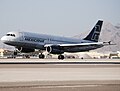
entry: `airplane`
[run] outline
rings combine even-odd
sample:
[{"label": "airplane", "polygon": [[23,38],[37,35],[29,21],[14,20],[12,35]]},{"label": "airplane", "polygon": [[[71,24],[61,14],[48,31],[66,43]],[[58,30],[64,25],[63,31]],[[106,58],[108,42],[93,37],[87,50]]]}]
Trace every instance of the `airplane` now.
[{"label": "airplane", "polygon": [[21,52],[26,53],[34,52],[36,48],[37,49],[40,50],[39,58],[42,59],[46,58],[45,57],[45,54],[44,56],[43,51],[47,51],[50,54],[56,54],[58,55],[58,59],[64,60],[63,59],[65,58],[63,54],[65,53],[63,52],[71,52],[69,53],[81,52],[88,51],[103,47],[104,46],[112,44],[109,42],[111,41],[107,42],[98,42],[101,30],[103,23],[103,21],[102,20],[98,20],[96,24],[91,31],[85,38],[81,39],[72,38],[64,37],[53,36],[51,35],[41,34],[26,32],[15,32],[17,31],[8,32],[5,36],[4,35],[1,39],[2,42],[8,45],[14,46],[16,48]]}]

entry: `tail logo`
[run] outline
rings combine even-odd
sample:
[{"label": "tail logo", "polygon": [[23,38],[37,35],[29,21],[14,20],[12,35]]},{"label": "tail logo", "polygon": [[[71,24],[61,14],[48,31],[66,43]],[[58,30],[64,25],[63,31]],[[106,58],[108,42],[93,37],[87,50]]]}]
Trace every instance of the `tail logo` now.
[{"label": "tail logo", "polygon": [[96,41],[99,39],[100,31],[100,25],[96,25],[94,28],[94,32],[91,38],[91,40]]}]

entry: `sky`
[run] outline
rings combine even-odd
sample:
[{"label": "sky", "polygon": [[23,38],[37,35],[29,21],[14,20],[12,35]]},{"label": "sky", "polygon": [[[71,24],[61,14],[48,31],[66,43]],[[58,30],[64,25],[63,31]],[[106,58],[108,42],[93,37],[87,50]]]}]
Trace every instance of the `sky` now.
[{"label": "sky", "polygon": [[101,20],[112,22],[110,23],[115,24],[120,23],[120,0],[0,0],[0,37],[1,37],[5,34],[10,31],[25,31],[38,33],[54,35],[61,36],[68,36],[66,37],[74,36],[86,31],[91,30],[92,27],[94,26],[98,19],[103,19]]}]

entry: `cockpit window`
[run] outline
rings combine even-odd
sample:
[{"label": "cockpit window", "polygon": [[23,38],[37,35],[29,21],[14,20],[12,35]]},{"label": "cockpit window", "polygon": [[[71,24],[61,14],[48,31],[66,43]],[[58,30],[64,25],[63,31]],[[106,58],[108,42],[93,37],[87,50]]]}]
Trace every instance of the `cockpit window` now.
[{"label": "cockpit window", "polygon": [[8,34],[5,36],[11,36],[15,37],[15,34]]}]

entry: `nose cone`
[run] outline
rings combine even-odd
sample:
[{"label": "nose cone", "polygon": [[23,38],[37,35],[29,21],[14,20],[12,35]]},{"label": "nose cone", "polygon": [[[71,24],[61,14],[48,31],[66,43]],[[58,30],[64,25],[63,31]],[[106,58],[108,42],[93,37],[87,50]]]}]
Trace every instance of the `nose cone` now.
[{"label": "nose cone", "polygon": [[7,40],[7,39],[4,35],[1,39],[2,42],[6,42]]}]

